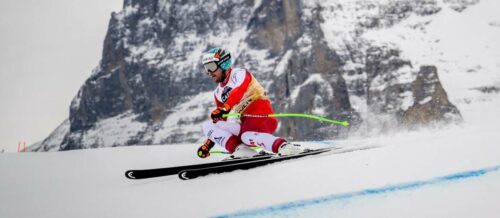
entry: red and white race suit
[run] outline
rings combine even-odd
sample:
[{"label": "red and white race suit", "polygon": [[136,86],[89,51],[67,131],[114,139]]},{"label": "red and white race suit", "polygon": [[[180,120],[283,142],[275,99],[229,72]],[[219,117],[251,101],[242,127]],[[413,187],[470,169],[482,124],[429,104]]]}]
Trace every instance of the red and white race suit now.
[{"label": "red and white race suit", "polygon": [[[276,118],[272,117],[245,117],[241,116],[239,122],[229,121],[220,121],[214,124],[210,121],[203,124],[203,130],[206,136],[232,153],[239,144],[243,143],[249,146],[257,146],[262,147],[267,150],[276,153],[279,145],[285,142],[284,139],[272,135],[277,128],[278,122]],[[221,107],[227,103],[231,108],[231,113],[254,114],[272,114],[273,110],[269,99],[266,95],[265,90],[252,74],[248,70],[239,68],[229,69],[226,73],[227,77],[224,81],[218,84],[214,92],[214,96],[217,107]]]}]

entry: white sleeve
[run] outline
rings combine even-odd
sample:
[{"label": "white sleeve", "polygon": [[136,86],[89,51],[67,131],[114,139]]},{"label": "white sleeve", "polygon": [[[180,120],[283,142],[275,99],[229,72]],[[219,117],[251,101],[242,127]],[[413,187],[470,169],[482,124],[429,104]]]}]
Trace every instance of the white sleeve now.
[{"label": "white sleeve", "polygon": [[233,72],[230,79],[230,83],[232,83],[232,87],[237,87],[242,86],[240,85],[244,82],[246,75],[246,71],[245,69],[235,68],[237,69],[233,69]]}]

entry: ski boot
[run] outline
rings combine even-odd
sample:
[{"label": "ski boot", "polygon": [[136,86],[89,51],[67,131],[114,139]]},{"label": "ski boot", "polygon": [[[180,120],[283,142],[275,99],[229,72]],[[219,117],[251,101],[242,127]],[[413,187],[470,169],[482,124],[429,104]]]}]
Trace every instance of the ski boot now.
[{"label": "ski boot", "polygon": [[259,155],[259,152],[256,151],[250,147],[243,144],[241,144],[237,146],[235,150],[230,157],[230,158],[235,159],[248,158],[253,157]]},{"label": "ski boot", "polygon": [[306,151],[302,146],[298,144],[294,144],[286,142],[282,144],[281,144],[278,149],[278,155],[281,156],[293,155],[305,152]]}]

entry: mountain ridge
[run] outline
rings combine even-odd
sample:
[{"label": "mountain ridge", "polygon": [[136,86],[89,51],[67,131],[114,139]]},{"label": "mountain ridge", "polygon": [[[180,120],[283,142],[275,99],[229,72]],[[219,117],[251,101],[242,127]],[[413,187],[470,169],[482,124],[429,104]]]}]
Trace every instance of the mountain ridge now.
[{"label": "mountain ridge", "polygon": [[[69,129],[62,141],[46,139],[36,150],[47,150],[39,147],[61,150],[116,146],[201,142],[203,138],[198,126],[207,118],[208,111],[214,106],[209,95],[213,85],[203,76],[199,56],[210,47],[225,45],[235,55],[235,66],[244,67],[252,71],[266,88],[276,112],[314,113],[321,116],[350,121],[352,125],[350,129],[299,119],[282,119],[277,134],[293,140],[316,140],[346,137],[354,132],[375,126],[369,123],[382,122],[382,126],[395,129],[403,125],[402,116],[411,105],[414,95],[412,85],[416,80],[419,71],[415,69],[411,61],[401,56],[401,50],[393,44],[376,45],[364,38],[363,33],[376,29],[389,28],[411,16],[431,16],[441,12],[442,4],[459,4],[454,1],[423,0],[419,1],[394,1],[341,3],[337,2],[267,1],[257,2],[245,0],[210,4],[198,2],[184,5],[176,1],[142,1],[126,0],[122,11],[111,15],[109,27],[104,43],[102,60],[82,87],[70,106]],[[446,111],[452,122],[459,122],[461,118],[459,109]],[[192,112],[179,114],[177,110],[188,110]],[[435,109],[424,113],[442,113]],[[333,27],[329,24],[336,21],[340,23]],[[332,27],[337,34],[332,38]],[[470,0],[461,5],[469,6]]]}]

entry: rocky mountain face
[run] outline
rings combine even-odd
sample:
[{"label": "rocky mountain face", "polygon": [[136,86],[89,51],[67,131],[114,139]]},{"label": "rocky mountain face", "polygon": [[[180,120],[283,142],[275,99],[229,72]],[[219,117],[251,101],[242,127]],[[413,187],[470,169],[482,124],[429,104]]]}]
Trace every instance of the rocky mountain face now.
[{"label": "rocky mountain face", "polygon": [[223,47],[232,52],[235,67],[248,68],[267,90],[276,112],[307,113],[351,122],[350,128],[297,118],[283,118],[277,134],[293,140],[318,140],[345,137],[355,132],[386,128],[445,121],[460,121],[460,112],[449,101],[437,75],[438,69],[433,66],[415,66],[401,55],[402,51],[392,44],[376,45],[363,37],[364,32],[390,27],[411,16],[431,16],[440,12],[442,7],[452,7],[463,11],[475,1],[432,0],[342,1],[271,0],[267,1],[241,0],[227,1],[205,0],[125,0],[122,11],[112,14],[103,48],[102,59],[71,103],[69,119],[32,150],[43,151],[119,146],[198,142],[203,140],[200,124],[208,119],[208,114],[214,107],[212,90],[216,86],[204,73],[200,61],[202,53],[213,47]]},{"label": "rocky mountain face", "polygon": [[417,78],[412,84],[413,97],[414,101],[413,105],[405,111],[402,117],[402,122],[407,125],[412,126],[426,124],[437,121],[452,122],[462,121],[458,108],[449,101],[446,93],[439,81],[436,66],[422,66],[417,76]]}]

